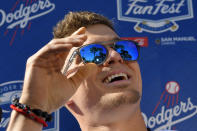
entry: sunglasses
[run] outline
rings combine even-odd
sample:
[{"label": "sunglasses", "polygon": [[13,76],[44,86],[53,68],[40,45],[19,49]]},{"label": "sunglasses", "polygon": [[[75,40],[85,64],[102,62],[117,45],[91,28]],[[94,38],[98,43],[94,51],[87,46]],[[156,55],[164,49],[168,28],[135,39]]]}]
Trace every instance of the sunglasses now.
[{"label": "sunglasses", "polygon": [[118,39],[117,40],[107,41],[99,43],[95,43],[84,45],[76,49],[71,56],[66,67],[63,72],[63,74],[66,74],[67,71],[77,54],[78,55],[79,55],[83,62],[84,63],[94,63],[98,65],[99,65],[103,64],[106,60],[109,54],[108,48],[106,47],[109,47],[113,49],[118,53],[119,53],[123,60],[126,61],[134,61],[138,60],[139,56],[139,45],[136,41]]}]

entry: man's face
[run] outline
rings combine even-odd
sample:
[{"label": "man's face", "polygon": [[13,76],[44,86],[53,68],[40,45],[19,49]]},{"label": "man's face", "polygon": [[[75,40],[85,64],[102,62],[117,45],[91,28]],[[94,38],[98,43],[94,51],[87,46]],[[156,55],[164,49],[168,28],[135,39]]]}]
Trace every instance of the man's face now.
[{"label": "man's face", "polygon": [[[103,124],[110,121],[112,122],[115,121],[120,120],[135,114],[136,111],[139,110],[142,86],[141,77],[139,66],[136,61],[128,62],[124,61],[118,53],[111,48],[108,48],[109,54],[107,60],[103,64],[98,66],[98,70],[93,71],[89,78],[88,78],[81,84],[76,92],[71,99],[72,99],[76,106],[74,110],[76,109],[79,111],[72,111],[72,109],[69,109],[75,115],[81,116],[80,119],[85,119],[94,123],[97,124],[98,122]],[[109,41],[119,37],[113,30],[108,27],[100,24],[98,25],[89,26],[86,31],[87,39],[83,44],[97,43],[105,41]],[[115,79],[118,75],[125,76],[117,80]],[[80,112],[79,114],[75,112]]]}]

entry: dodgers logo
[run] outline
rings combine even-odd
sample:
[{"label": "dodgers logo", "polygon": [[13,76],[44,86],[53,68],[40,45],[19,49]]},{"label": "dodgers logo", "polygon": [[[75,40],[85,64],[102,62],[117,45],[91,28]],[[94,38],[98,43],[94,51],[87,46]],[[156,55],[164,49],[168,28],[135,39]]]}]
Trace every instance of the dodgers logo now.
[{"label": "dodgers logo", "polygon": [[44,15],[46,15],[53,11],[55,8],[55,4],[50,2],[49,0],[43,0],[33,1],[25,0],[27,1],[17,0],[11,9],[10,8],[11,12],[8,12],[4,10],[0,9],[0,28],[5,25],[6,27],[6,31],[5,29],[4,36],[5,36],[11,31],[9,30],[14,31],[14,32],[10,41],[10,45],[12,45],[17,33],[19,28],[21,29],[21,35],[23,35],[25,30],[25,27],[28,31],[30,28],[32,23],[31,21],[40,17]]},{"label": "dodgers logo", "polygon": [[178,30],[179,26],[175,21],[179,21],[193,18],[193,13],[192,0],[117,0],[118,18],[118,20],[133,22],[137,23],[134,27],[135,31],[140,33],[144,31],[151,33],[159,33],[163,32],[170,31],[174,32]]},{"label": "dodgers logo", "polygon": [[[19,80],[15,81],[6,82],[1,84],[0,85],[0,105],[3,111],[3,114],[2,119],[0,125],[0,130],[6,130],[8,123],[9,123],[11,110],[10,106],[11,102],[14,98],[19,97],[21,96],[21,92],[23,84],[23,81]],[[52,114],[53,118],[53,121],[48,124],[50,125],[46,128],[44,128],[44,131],[59,131],[59,110]]]},{"label": "dodgers logo", "polygon": [[179,97],[180,85],[175,81],[168,81],[166,85],[164,90],[161,95],[159,100],[154,108],[154,109],[151,116],[146,115],[148,114],[142,113],[146,126],[150,128],[154,131],[173,130],[177,130],[179,126],[177,125],[197,115],[197,105],[194,104],[191,97],[189,97],[184,100],[178,100],[180,99]]}]

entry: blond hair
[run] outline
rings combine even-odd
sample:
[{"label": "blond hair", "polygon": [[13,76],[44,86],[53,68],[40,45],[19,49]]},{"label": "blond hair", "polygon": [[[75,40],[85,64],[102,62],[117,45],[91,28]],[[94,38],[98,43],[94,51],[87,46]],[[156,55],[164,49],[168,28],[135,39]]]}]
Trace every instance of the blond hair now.
[{"label": "blond hair", "polygon": [[53,32],[54,38],[62,38],[70,35],[74,32],[81,27],[87,27],[91,25],[99,24],[103,24],[108,26],[109,27],[113,30],[115,31],[113,25],[113,24],[110,20],[103,16],[99,14],[92,12],[84,11],[80,11],[82,12],[70,12],[66,15],[65,16],[63,20],[59,21],[55,27],[54,28]]}]

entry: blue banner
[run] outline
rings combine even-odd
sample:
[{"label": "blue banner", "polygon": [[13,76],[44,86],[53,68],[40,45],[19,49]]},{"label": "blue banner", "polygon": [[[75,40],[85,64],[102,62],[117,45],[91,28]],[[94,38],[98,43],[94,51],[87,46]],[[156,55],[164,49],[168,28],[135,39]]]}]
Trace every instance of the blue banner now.
[{"label": "blue banner", "polygon": [[[195,0],[106,0],[93,1],[83,0],[62,1],[48,0],[9,0],[11,1],[2,0],[0,7],[0,61],[0,105],[3,109],[3,117],[0,126],[0,130],[4,131],[8,125],[11,110],[9,107],[12,98],[21,95],[26,63],[27,59],[53,38],[52,31],[53,28],[59,20],[64,18],[64,15],[71,11],[87,10],[102,14],[115,22],[115,27],[120,37],[135,38],[149,38],[142,48],[139,62],[141,70],[143,83],[143,94],[141,102],[142,113],[146,126],[150,128],[154,131],[166,130],[189,131],[196,131],[197,127],[197,87],[197,82],[196,78],[197,70],[197,19],[197,1]],[[80,129],[78,124],[74,117],[64,108],[53,113],[54,121],[49,124],[49,127],[42,129],[45,131],[79,131]]]}]

